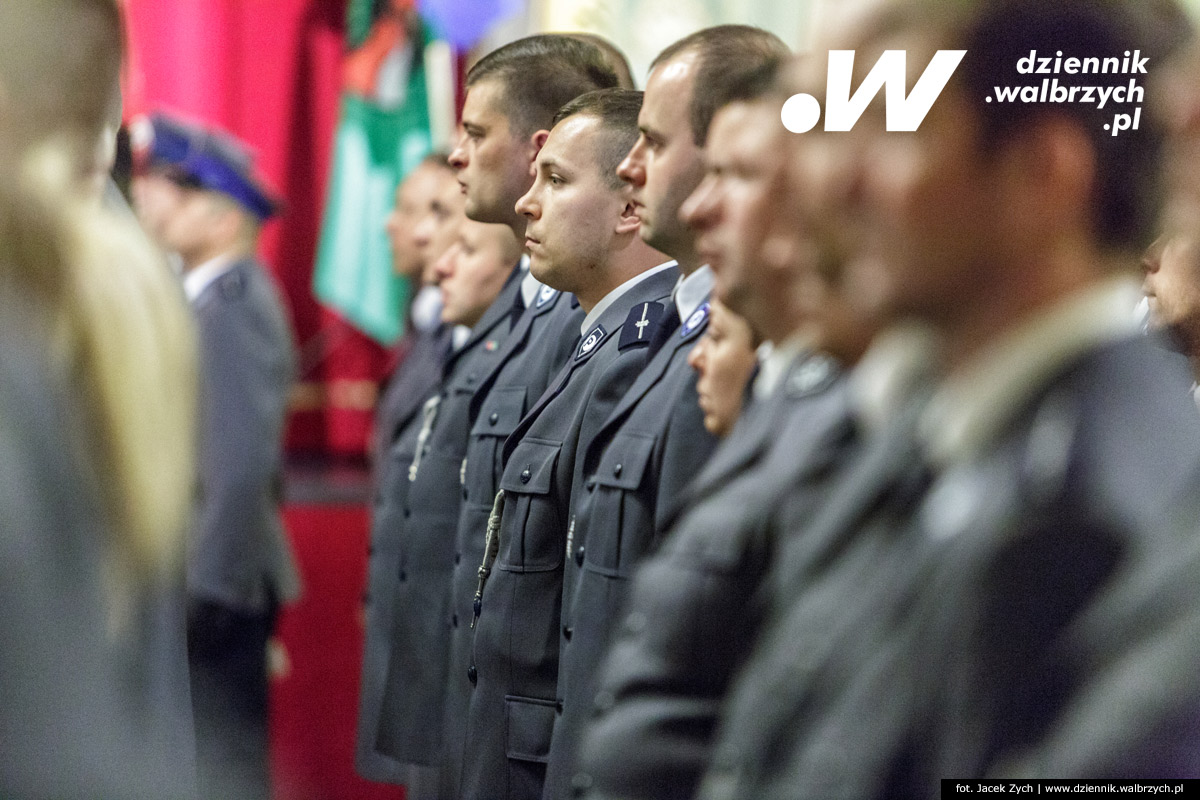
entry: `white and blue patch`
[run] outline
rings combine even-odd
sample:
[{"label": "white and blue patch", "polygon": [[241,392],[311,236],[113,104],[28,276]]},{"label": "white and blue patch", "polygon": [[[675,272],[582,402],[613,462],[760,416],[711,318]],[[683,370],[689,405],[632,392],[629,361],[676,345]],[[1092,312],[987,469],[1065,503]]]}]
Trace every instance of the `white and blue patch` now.
[{"label": "white and blue patch", "polygon": [[554,299],[559,293],[559,291],[549,286],[543,285],[538,294],[535,304],[535,308],[541,308]]},{"label": "white and blue patch", "polygon": [[576,358],[577,360],[591,353],[604,339],[607,335],[607,332],[602,325],[597,325],[582,341],[577,352]]},{"label": "white and blue patch", "polygon": [[793,371],[788,380],[788,389],[794,395],[802,395],[814,392],[831,383],[836,373],[836,367],[832,361],[821,356],[813,356],[807,360]]},{"label": "white and blue patch", "polygon": [[705,302],[691,314],[683,325],[680,334],[681,338],[686,337],[706,321],[709,315],[710,307],[709,302]]}]

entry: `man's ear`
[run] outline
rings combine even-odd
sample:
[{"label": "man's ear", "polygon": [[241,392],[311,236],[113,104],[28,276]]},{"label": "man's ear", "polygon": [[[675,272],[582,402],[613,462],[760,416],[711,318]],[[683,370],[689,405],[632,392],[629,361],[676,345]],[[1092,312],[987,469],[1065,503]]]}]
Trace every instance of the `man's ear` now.
[{"label": "man's ear", "polygon": [[1006,187],[1006,202],[1017,217],[1013,221],[1016,228],[1032,233],[1040,229],[1056,229],[1060,231],[1068,227],[1088,224],[1093,203],[1092,196],[1096,178],[1096,150],[1089,137],[1080,124],[1065,117],[1049,116],[1018,135],[1007,149],[1003,171]]},{"label": "man's ear", "polygon": [[638,233],[641,221],[636,212],[636,205],[630,200],[625,200],[615,230],[617,234],[622,235],[630,233]]},{"label": "man's ear", "polygon": [[544,145],[549,135],[550,131],[545,129],[541,129],[532,134],[529,140],[528,154],[530,165],[530,171],[533,172],[534,168],[534,163],[538,154]]}]

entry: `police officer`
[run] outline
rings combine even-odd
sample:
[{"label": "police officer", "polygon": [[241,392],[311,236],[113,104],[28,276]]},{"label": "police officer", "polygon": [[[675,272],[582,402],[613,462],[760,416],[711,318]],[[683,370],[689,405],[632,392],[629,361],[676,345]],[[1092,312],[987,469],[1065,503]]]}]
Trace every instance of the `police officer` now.
[{"label": "police officer", "polygon": [[828,479],[846,459],[853,428],[840,364],[853,364],[868,342],[875,326],[854,309],[830,270],[821,270],[811,254],[819,242],[800,210],[784,200],[806,190],[790,178],[795,157],[790,140],[778,122],[784,94],[774,86],[777,63],[768,64],[720,94],[705,148],[707,175],[683,207],[683,217],[698,231],[698,248],[716,272],[715,295],[738,308],[775,345],[754,388],[756,400],[682,497],[683,510],[673,515],[661,550],[645,562],[633,577],[629,607],[605,667],[596,703],[597,714],[584,741],[579,787],[598,797],[692,797],[706,764],[719,708],[729,683],[751,651],[756,633],[765,618],[767,577],[781,534],[770,525],[771,514],[788,495],[819,499]]},{"label": "police officer", "polygon": [[275,212],[276,203],[251,175],[251,160],[240,143],[225,134],[196,130],[169,174],[182,192],[159,231],[163,243],[181,259],[185,292],[196,318],[200,335],[201,405],[199,500],[189,549],[188,574],[188,644],[202,796],[268,796],[266,721],[267,707],[266,643],[272,632],[279,604],[296,598],[299,588],[298,575],[278,512],[282,438],[288,392],[295,373],[291,336],[278,293],[254,254],[261,224]]},{"label": "police officer", "polygon": [[[540,285],[526,281],[526,264],[514,261],[507,285],[472,331],[461,352],[456,351],[438,398],[425,408],[408,485],[391,500],[403,512],[399,522],[405,543],[398,574],[398,593],[393,605],[396,623],[378,740],[379,749],[420,768],[412,774],[408,787],[417,795],[431,790],[441,750],[441,728],[429,721],[441,718],[449,641],[447,629],[450,574],[454,566],[455,541],[472,400],[484,381],[515,352],[505,344],[529,302],[541,294]],[[508,225],[514,245],[522,240],[514,233],[521,220],[511,206],[512,195],[529,182],[528,165],[544,138],[536,125],[548,112],[541,109],[552,100],[570,98],[596,81],[615,81],[593,46],[560,37],[530,37],[482,60],[472,71],[471,90],[464,113],[463,138],[450,157],[464,192],[466,215],[477,222]],[[514,91],[526,74],[531,62],[556,67],[555,92]]]},{"label": "police officer", "polygon": [[[467,678],[473,634],[470,624],[487,523],[502,472],[502,444],[545,390],[553,377],[575,354],[584,313],[575,298],[541,282],[526,265],[518,302],[525,309],[495,357],[493,369],[482,374],[467,414],[468,444],[460,473],[462,504],[456,527],[449,603],[441,621],[449,646],[442,718],[441,797],[458,797],[463,762],[467,709],[472,687]],[[607,67],[602,51],[566,36],[532,36],[502,47],[480,60],[468,74],[462,136],[451,157],[468,200],[468,210],[475,218],[508,222],[518,240],[524,242],[526,219],[515,211],[516,202],[532,185],[531,165],[560,106],[584,91],[615,86],[616,78]]]},{"label": "police officer", "polygon": [[396,269],[421,286],[410,310],[410,330],[403,341],[406,350],[381,399],[376,414],[374,482],[376,489],[373,507],[364,618],[364,646],[355,763],[357,772],[370,780],[402,784],[408,779],[403,765],[376,749],[392,623],[392,599],[400,555],[399,535],[387,517],[398,510],[395,488],[407,486],[407,471],[413,457],[421,407],[440,384],[454,326],[441,322],[441,295],[434,266],[456,237],[462,218],[462,198],[455,177],[443,158],[433,154],[414,168],[397,189],[397,203],[386,223]]},{"label": "police officer", "polygon": [[641,94],[617,89],[582,95],[562,108],[536,162],[534,184],[516,205],[528,220],[526,239],[533,273],[546,284],[574,294],[587,315],[579,329],[582,338],[572,358],[504,443],[504,469],[494,506],[473,610],[474,648],[468,674],[472,685],[460,797],[540,797],[554,716],[564,550],[570,537],[567,516],[571,497],[580,480],[576,457],[644,366],[650,336],[637,324],[644,314],[655,317],[677,276],[675,266],[641,240],[635,204],[614,170],[635,139]]},{"label": "police officer", "polygon": [[[702,30],[670,46],[653,62],[639,119],[640,137],[617,171],[630,186],[642,221],[642,240],[676,259],[681,277],[663,314],[651,361],[581,454],[585,491],[573,498],[568,525],[572,533],[565,569],[558,698],[563,711],[556,723],[547,774],[547,797],[568,795],[580,729],[590,713],[595,671],[624,598],[624,587],[641,556],[656,542],[666,511],[715,446],[715,438],[705,430],[695,388],[696,377],[687,362],[688,353],[706,328],[712,273],[696,254],[694,234],[680,219],[680,205],[698,184],[703,173],[703,149],[713,111],[711,95],[721,81],[735,79],[787,49],[772,33],[745,26],[721,26]],[[643,336],[653,320],[649,313],[637,321]]]},{"label": "police officer", "polygon": [[397,347],[399,359],[380,396],[375,417],[374,457],[381,461],[397,432],[419,411],[421,405],[440,380],[448,330],[440,324],[440,293],[433,267],[441,253],[429,236],[416,236],[424,220],[433,218],[438,212],[443,188],[456,189],[453,173],[446,162],[444,153],[432,153],[418,164],[397,188],[395,204],[385,223],[395,272],[408,280],[413,293],[407,316],[408,330]]}]

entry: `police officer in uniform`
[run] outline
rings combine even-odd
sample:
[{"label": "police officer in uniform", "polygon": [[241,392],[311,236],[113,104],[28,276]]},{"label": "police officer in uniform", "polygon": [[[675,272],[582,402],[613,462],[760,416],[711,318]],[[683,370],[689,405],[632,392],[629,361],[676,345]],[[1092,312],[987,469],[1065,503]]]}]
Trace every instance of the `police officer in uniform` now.
[{"label": "police officer in uniform", "polygon": [[[395,466],[408,465],[399,471],[389,466],[382,499],[381,531],[398,553],[390,596],[379,599],[391,607],[386,674],[375,749],[409,766],[406,783],[418,797],[431,788],[439,747],[438,726],[429,723],[440,714],[445,662],[445,639],[440,630],[460,497],[458,478],[466,443],[465,418],[480,376],[490,370],[509,331],[522,274],[518,265],[519,247],[508,229],[460,218],[454,226],[457,239],[439,262],[438,275],[459,282],[474,279],[473,286],[457,286],[459,299],[444,298],[442,321],[458,327],[439,387],[391,448]],[[473,235],[491,240],[488,262],[473,270],[457,264],[466,257],[466,243],[476,250],[474,262],[480,261]],[[485,303],[461,301],[469,292]]]},{"label": "police officer in uniform", "polygon": [[[391,600],[399,557],[399,536],[391,535],[397,527],[382,520],[398,506],[386,503],[382,486],[405,486],[420,423],[416,420],[425,401],[437,390],[450,346],[453,326],[441,322],[441,291],[436,284],[435,264],[456,233],[462,205],[457,185],[445,161],[435,154],[422,161],[397,188],[397,204],[387,220],[395,270],[422,284],[410,308],[409,331],[402,343],[405,351],[379,402],[375,417],[374,496],[364,615],[364,646],[355,758],[356,773],[371,780],[400,784],[406,782],[405,766],[375,749],[387,666],[388,643],[392,625]],[[391,469],[404,473],[397,483],[389,479]],[[455,216],[446,219],[445,211],[458,211]],[[403,445],[398,441],[407,432]]]},{"label": "police officer in uniform", "polygon": [[706,144],[707,176],[683,207],[683,217],[698,231],[698,249],[715,270],[717,298],[734,306],[775,345],[754,388],[755,400],[682,497],[682,509],[673,514],[661,551],[647,560],[633,577],[629,606],[604,669],[593,719],[581,752],[584,770],[576,779],[578,789],[590,789],[589,796],[640,798],[692,797],[705,767],[720,705],[728,685],[750,651],[764,617],[767,576],[781,532],[772,528],[769,516],[786,496],[802,496],[815,503],[848,454],[853,435],[842,365],[853,363],[868,343],[875,325],[852,307],[831,270],[822,270],[804,247],[812,229],[794,204],[781,201],[804,190],[790,181],[791,141],[777,123],[784,93],[775,88],[778,60],[748,75],[716,100],[717,109]]},{"label": "police officer in uniform", "polygon": [[200,337],[201,417],[199,495],[187,566],[189,656],[202,796],[268,797],[266,642],[272,633],[279,604],[295,599],[299,591],[298,575],[278,511],[282,437],[288,392],[295,373],[290,331],[277,291],[254,255],[260,225],[275,212],[276,203],[252,177],[250,159],[240,144],[225,134],[196,130],[171,171],[171,178],[183,191],[161,229],[161,241],[181,258],[185,291],[196,318]]},{"label": "police officer in uniform", "polygon": [[[467,709],[472,687],[467,677],[473,633],[470,623],[489,516],[500,480],[502,444],[559,371],[575,354],[584,313],[575,298],[539,281],[526,265],[518,303],[525,309],[497,354],[492,369],[482,375],[468,411],[469,440],[459,475],[462,503],[455,536],[452,573],[448,583],[449,601],[442,619],[449,650],[442,718],[440,796],[457,797],[462,769]],[[570,37],[547,35],[518,40],[482,58],[468,74],[462,136],[451,157],[467,197],[468,212],[474,218],[506,223],[523,243],[527,219],[515,210],[516,201],[533,185],[530,169],[560,106],[581,93],[616,85],[601,51]]]},{"label": "police officer in uniform", "polygon": [[[639,120],[640,137],[617,171],[629,184],[640,209],[642,240],[676,259],[682,277],[662,312],[650,362],[581,455],[585,491],[572,499],[567,560],[565,567],[558,698],[563,711],[556,723],[547,774],[546,796],[563,797],[569,793],[579,734],[591,710],[595,672],[624,599],[624,589],[635,565],[656,542],[666,512],[716,444],[705,428],[695,389],[696,377],[686,361],[689,352],[706,327],[712,272],[696,253],[694,235],[680,219],[680,205],[697,186],[703,173],[703,147],[713,110],[711,96],[718,86],[788,51],[774,35],[755,28],[730,25],[704,29],[668,47],[652,64]],[[649,309],[636,323],[643,339],[654,318]]]},{"label": "police officer in uniform", "polygon": [[644,366],[648,339],[636,324],[644,312],[665,300],[678,275],[675,266],[641,240],[636,206],[614,170],[635,139],[641,93],[615,89],[585,94],[563,107],[537,159],[534,185],[516,206],[528,219],[526,234],[533,274],[548,285],[575,294],[587,315],[579,329],[582,338],[572,358],[504,444],[504,469],[489,526],[473,613],[474,648],[468,674],[472,687],[460,796],[469,798],[540,797],[554,719],[562,577],[569,502],[581,480],[575,459]]}]

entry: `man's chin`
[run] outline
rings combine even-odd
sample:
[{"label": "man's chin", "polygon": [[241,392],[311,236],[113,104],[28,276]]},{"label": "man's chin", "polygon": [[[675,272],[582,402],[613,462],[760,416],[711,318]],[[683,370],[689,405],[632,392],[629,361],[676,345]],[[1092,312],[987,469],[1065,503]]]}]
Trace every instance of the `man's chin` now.
[{"label": "man's chin", "polygon": [[1146,325],[1146,333],[1150,340],[1165,350],[1190,357],[1195,349],[1189,345],[1189,340],[1197,337],[1189,337],[1183,326],[1176,324],[1164,324],[1157,321],[1151,316]]}]

